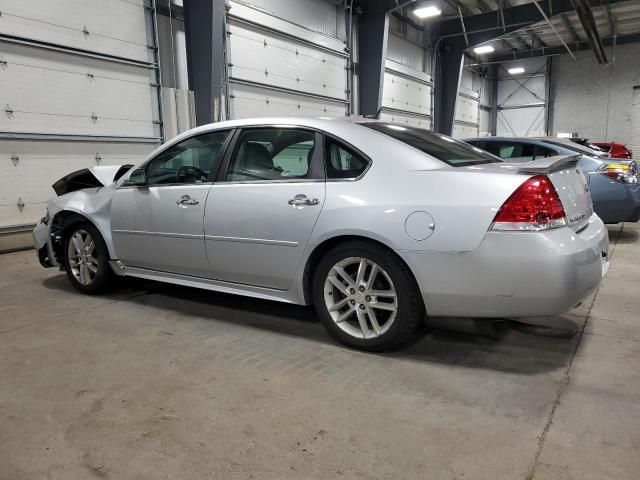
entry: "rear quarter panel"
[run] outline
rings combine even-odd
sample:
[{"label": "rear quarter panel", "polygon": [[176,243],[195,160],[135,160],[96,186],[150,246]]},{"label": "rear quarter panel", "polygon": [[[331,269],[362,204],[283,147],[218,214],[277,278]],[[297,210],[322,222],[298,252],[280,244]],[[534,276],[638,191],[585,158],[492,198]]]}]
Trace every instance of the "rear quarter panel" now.
[{"label": "rear quarter panel", "polygon": [[[484,171],[482,167],[445,168],[432,170],[394,171],[384,167],[376,168],[376,158],[374,164],[364,178],[358,181],[327,182],[325,203],[309,243],[314,245],[338,235],[362,235],[382,242],[396,250],[463,252],[472,251],[480,245],[500,206],[525,179],[527,175],[507,174]],[[408,216],[415,211],[425,211],[433,217],[435,227],[430,237],[420,241],[414,240],[406,233],[405,222]]]}]

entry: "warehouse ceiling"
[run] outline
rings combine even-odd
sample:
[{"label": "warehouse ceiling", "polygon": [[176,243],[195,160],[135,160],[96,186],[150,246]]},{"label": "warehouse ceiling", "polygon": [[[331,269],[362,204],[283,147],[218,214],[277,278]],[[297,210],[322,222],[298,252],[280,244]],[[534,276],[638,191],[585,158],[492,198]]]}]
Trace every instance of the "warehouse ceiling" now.
[{"label": "warehouse ceiling", "polygon": [[[548,24],[544,19],[528,27],[514,31],[501,37],[499,41],[492,43],[495,49],[494,56],[511,55],[518,58],[529,55],[535,56],[542,55],[552,47],[564,47],[562,41],[573,51],[578,50],[589,43],[588,36],[576,11],[550,16]],[[640,3],[636,0],[630,0],[625,2],[614,3],[607,5],[599,5],[595,2],[591,2],[591,8],[597,31],[601,39],[608,45],[614,44],[614,38],[619,43],[628,43],[629,40],[636,41],[640,40]]]},{"label": "warehouse ceiling", "polygon": [[[539,20],[516,30],[505,28],[505,33],[496,32],[497,40],[492,40],[491,45],[495,50],[488,55],[484,55],[477,60],[506,60],[514,58],[573,52],[587,48],[593,48],[600,62],[605,63],[612,59],[607,59],[602,49],[613,45],[640,41],[640,1],[636,0],[619,1],[613,0],[570,0],[569,10],[559,14],[553,15],[554,1],[550,0],[548,16],[540,12]],[[412,4],[421,2],[407,2],[402,10],[403,17],[417,27],[427,30],[438,21],[457,20],[462,25],[470,21],[472,17],[495,13],[496,26],[505,26],[504,10],[527,4],[541,5],[542,0],[440,0],[441,16],[436,19],[418,20],[411,13]]]}]

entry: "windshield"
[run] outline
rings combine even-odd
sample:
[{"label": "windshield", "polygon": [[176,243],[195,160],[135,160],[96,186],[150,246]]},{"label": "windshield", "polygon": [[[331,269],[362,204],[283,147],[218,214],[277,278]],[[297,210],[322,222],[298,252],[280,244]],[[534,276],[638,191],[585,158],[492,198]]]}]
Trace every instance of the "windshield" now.
[{"label": "windshield", "polygon": [[502,160],[480,149],[442,134],[419,128],[383,122],[361,122],[360,125],[385,134],[425,153],[451,166],[458,167],[500,162]]}]

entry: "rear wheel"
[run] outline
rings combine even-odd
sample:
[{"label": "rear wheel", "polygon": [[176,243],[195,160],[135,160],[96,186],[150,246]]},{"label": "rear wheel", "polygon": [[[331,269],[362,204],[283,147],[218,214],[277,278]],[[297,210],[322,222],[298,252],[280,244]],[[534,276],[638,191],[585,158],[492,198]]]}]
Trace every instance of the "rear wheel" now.
[{"label": "rear wheel", "polygon": [[106,245],[99,232],[92,224],[85,222],[71,226],[65,233],[64,242],[64,265],[69,279],[74,287],[83,293],[90,294],[96,294],[104,292],[111,286],[113,273],[109,264],[109,255]]},{"label": "rear wheel", "polygon": [[393,253],[377,245],[364,242],[348,242],[329,251],[320,262],[314,274],[313,289],[314,304],[319,315],[331,335],[344,344],[356,348],[373,351],[380,351],[396,347],[409,340],[422,320],[424,311],[419,291],[411,272]]}]

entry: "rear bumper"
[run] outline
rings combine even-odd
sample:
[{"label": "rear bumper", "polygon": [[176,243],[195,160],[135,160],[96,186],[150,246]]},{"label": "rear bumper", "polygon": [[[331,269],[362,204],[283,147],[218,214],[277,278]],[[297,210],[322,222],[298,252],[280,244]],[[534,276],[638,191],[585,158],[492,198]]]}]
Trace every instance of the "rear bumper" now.
[{"label": "rear bumper", "polygon": [[398,252],[412,269],[420,287],[428,314],[432,316],[447,316],[501,318],[511,318],[555,315],[568,311],[595,289],[608,269],[608,231],[597,215],[592,215],[587,227],[578,234],[566,227],[546,232],[489,232],[477,250],[463,253],[419,252]]}]

